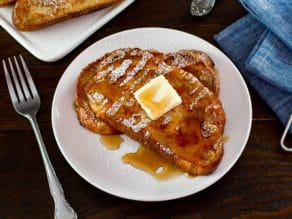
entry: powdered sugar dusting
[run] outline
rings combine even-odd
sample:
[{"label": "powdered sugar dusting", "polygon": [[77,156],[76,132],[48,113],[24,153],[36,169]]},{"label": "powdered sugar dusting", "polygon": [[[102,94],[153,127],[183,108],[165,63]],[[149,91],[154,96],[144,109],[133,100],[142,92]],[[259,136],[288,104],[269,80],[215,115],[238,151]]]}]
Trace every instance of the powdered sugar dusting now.
[{"label": "powdered sugar dusting", "polygon": [[158,72],[159,76],[161,74],[166,74],[172,71],[173,69],[173,67],[168,65],[164,62],[160,62],[162,63],[159,63],[158,68]]},{"label": "powdered sugar dusting", "polygon": [[166,57],[167,59],[168,57],[172,58],[171,63],[170,61],[170,65],[179,67],[183,68],[191,64],[195,63],[195,61],[193,57],[189,55],[185,55],[178,53],[169,53],[171,54],[167,54]]},{"label": "powdered sugar dusting", "polygon": [[94,79],[97,83],[98,82],[104,79],[104,77],[114,70],[114,66],[113,65],[109,65],[109,66],[106,70],[100,71],[98,73],[95,77],[94,75]]},{"label": "powdered sugar dusting", "polygon": [[159,147],[159,150],[164,152],[165,154],[169,155],[173,155],[173,151],[168,147],[167,147],[164,145],[158,142],[156,143]]},{"label": "powdered sugar dusting", "polygon": [[134,98],[130,98],[129,101],[128,100],[125,104],[127,107],[131,107],[135,104],[136,100]]},{"label": "powdered sugar dusting", "polygon": [[113,70],[111,76],[110,83],[112,83],[116,81],[122,76],[125,74],[127,69],[128,69],[132,62],[133,61],[129,59],[125,59],[127,60],[124,60],[120,66]]},{"label": "powdered sugar dusting", "polygon": [[169,114],[164,114],[162,124],[164,125],[168,125],[172,118]]},{"label": "powdered sugar dusting", "polygon": [[108,114],[106,115],[112,116],[119,110],[122,104],[125,100],[125,97],[123,96],[121,96],[121,98],[115,102],[113,104],[106,113]]},{"label": "powdered sugar dusting", "polygon": [[125,49],[119,49],[112,52],[112,53],[99,64],[99,69],[101,69],[105,67],[107,65],[111,64],[117,60],[122,59],[125,57],[126,53]]},{"label": "powdered sugar dusting", "polygon": [[144,134],[144,139],[149,139],[151,135],[149,131],[146,131]]},{"label": "powdered sugar dusting", "polygon": [[39,4],[43,6],[53,6],[65,4],[67,1],[63,0],[39,0]]},{"label": "powdered sugar dusting", "polygon": [[94,102],[99,102],[105,98],[106,97],[102,94],[98,92],[94,92],[96,93],[92,93],[87,96]]},{"label": "powdered sugar dusting", "polygon": [[71,5],[70,1],[60,0],[38,0],[36,4],[36,7],[42,8],[43,12],[45,15],[46,16],[52,17],[56,15],[57,11],[60,10],[71,7]]},{"label": "powdered sugar dusting", "polygon": [[213,75],[210,71],[210,70],[206,68],[202,70],[201,73],[200,77],[199,77],[201,81],[211,81],[214,79],[210,76]]},{"label": "powdered sugar dusting", "polygon": [[128,118],[129,119],[124,119],[122,122],[125,126],[130,128],[136,133],[140,131],[148,125],[151,121],[151,119],[150,119],[143,114],[139,113],[135,113],[137,114],[133,114],[132,117]]},{"label": "powdered sugar dusting", "polygon": [[206,113],[207,112],[208,112],[213,109],[214,110],[218,109],[219,108],[221,107],[216,103],[213,103],[209,105],[205,108]]},{"label": "powdered sugar dusting", "polygon": [[150,53],[146,51],[143,51],[143,53],[142,57],[137,64],[133,70],[126,75],[128,76],[124,79],[125,80],[121,82],[120,86],[124,86],[127,83],[141,70],[142,70],[150,58],[154,56]]},{"label": "powdered sugar dusting", "polygon": [[189,107],[190,110],[194,110],[192,109],[197,105],[199,101],[209,93],[209,91],[205,86],[194,99],[193,97],[193,99]]},{"label": "powdered sugar dusting", "polygon": [[[140,77],[136,80],[130,85],[129,91],[133,91],[131,90],[135,89],[136,85],[139,84],[140,84],[140,83],[145,77],[146,76],[148,75],[150,70],[148,69],[146,69],[141,76],[142,77]],[[150,78],[149,80],[151,80]]]},{"label": "powdered sugar dusting", "polygon": [[192,95],[196,93],[199,88],[199,86],[197,86],[188,93],[191,95]]},{"label": "powdered sugar dusting", "polygon": [[217,126],[210,123],[206,121],[204,121],[202,125],[202,133],[203,137],[207,138],[208,137],[209,137],[214,134],[217,130],[218,129]]},{"label": "powdered sugar dusting", "polygon": [[222,138],[220,138],[215,142],[217,143],[213,144],[213,149],[216,150],[218,150],[221,146],[222,148],[223,142]]},{"label": "powdered sugar dusting", "polygon": [[95,105],[101,106],[103,111],[106,104],[107,104],[109,100],[102,94],[98,92],[95,92],[87,95],[90,101],[94,103],[95,103]]}]

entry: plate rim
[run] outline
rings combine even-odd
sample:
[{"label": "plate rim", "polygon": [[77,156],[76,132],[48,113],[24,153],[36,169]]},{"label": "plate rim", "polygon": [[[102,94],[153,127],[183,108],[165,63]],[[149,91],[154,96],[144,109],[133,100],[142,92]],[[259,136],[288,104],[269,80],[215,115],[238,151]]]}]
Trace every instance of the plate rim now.
[{"label": "plate rim", "polygon": [[[253,112],[252,109],[252,105],[250,93],[246,83],[242,75],[238,69],[232,61],[218,48],[209,42],[197,36],[187,32],[175,29],[162,27],[138,27],[140,28],[135,28],[121,31],[107,36],[93,43],[89,46],[80,52],[70,63],[66,68],[63,73],[59,80],[53,96],[51,115],[51,119],[54,137],[55,137],[58,147],[65,159],[69,164],[76,172],[80,176],[86,181],[93,186],[98,189],[111,195],[125,199],[139,201],[153,202],[173,200],[189,196],[194,195],[211,186],[215,184],[227,174],[234,166],[241,156],[246,146],[251,132],[252,122],[252,116]],[[219,52],[220,56],[224,57],[231,65],[239,77],[248,101],[248,116],[249,118],[247,127],[248,127],[246,134],[242,143],[243,146],[241,148],[234,160],[230,163],[228,167],[221,172],[216,179],[209,183],[205,184],[195,191],[189,191],[176,196],[177,197],[151,198],[143,198],[129,195],[125,196],[122,194],[117,194],[106,189],[103,186],[97,185],[89,179],[77,169],[74,165],[66,156],[64,151],[60,145],[60,143],[55,134],[56,130],[53,120],[54,107],[56,99],[57,90],[60,89],[60,84],[68,68],[82,56],[86,51],[95,46],[95,44],[100,43],[121,34],[125,34],[128,32],[144,31],[145,30],[149,31],[153,30],[170,31],[178,32],[180,34],[185,34],[195,38],[207,44],[213,49]]]}]

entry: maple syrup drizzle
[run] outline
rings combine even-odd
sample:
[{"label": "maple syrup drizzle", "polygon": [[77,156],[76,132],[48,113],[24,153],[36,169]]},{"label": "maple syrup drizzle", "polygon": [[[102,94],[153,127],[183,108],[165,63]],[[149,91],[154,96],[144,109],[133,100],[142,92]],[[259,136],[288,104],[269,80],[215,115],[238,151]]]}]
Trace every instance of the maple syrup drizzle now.
[{"label": "maple syrup drizzle", "polygon": [[230,136],[228,135],[224,135],[222,139],[224,144],[225,143],[230,139]]},{"label": "maple syrup drizzle", "polygon": [[164,180],[168,180],[183,174],[184,173],[175,166],[161,157],[161,156],[157,154],[150,149],[145,146],[140,146],[137,151],[133,153],[129,153],[125,154],[122,158],[123,162],[131,165],[136,168],[148,173],[158,180],[162,181]]},{"label": "maple syrup drizzle", "polygon": [[124,140],[122,139],[120,135],[104,135],[100,137],[100,142],[110,150],[115,150],[119,149],[121,144]]}]

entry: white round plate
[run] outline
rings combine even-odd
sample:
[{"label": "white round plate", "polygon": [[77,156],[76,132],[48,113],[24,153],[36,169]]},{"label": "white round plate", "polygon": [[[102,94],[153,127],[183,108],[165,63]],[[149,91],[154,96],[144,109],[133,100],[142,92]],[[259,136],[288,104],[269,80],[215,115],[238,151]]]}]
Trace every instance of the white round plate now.
[{"label": "white round plate", "polygon": [[[200,191],[211,185],[221,178],[235,163],[240,156],[246,144],[250,132],[252,115],[251,101],[247,87],[240,73],[231,61],[219,50],[207,42],[193,35],[176,30],[161,28],[140,28],[125,31],[111,35],[95,43],[83,51],[68,67],[60,80],[55,92],[52,107],[52,124],[55,137],[61,151],[68,162],[77,173],[94,186],[110,194],[128,199],[148,201],[157,201],[168,200],[183,197]],[[138,47],[144,49],[156,49],[163,52],[174,52],[183,49],[194,49],[206,52],[212,58],[219,73],[221,86],[220,97],[227,115],[227,121],[224,135],[229,136],[229,140],[225,143],[225,154],[217,169],[209,175],[190,178],[181,176],[168,181],[159,181],[146,173],[122,162],[121,158],[125,153],[136,151],[139,144],[123,134],[124,141],[119,150],[111,151],[105,148],[99,141],[99,136],[87,130],[80,125],[73,107],[76,81],[79,74],[84,67],[106,53],[117,48]]]}]

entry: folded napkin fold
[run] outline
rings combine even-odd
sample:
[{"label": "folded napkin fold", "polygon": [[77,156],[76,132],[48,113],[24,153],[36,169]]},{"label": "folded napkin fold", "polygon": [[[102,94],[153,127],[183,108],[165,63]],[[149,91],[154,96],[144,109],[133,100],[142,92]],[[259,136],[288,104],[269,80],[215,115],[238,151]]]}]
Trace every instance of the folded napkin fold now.
[{"label": "folded napkin fold", "polygon": [[239,0],[244,7],[248,10],[250,14],[254,16],[259,22],[263,24],[277,36],[282,41],[292,50],[292,18],[291,14],[292,10],[292,0]]},{"label": "folded napkin fold", "polygon": [[[292,112],[292,52],[291,48],[292,42],[292,28],[291,15],[290,17],[292,1],[276,0],[240,0],[243,5],[250,13],[221,32],[214,37],[220,46],[228,56],[232,59],[246,79],[257,91],[277,115],[284,125],[287,124],[289,117]],[[289,131],[292,133],[292,126]]]},{"label": "folded napkin fold", "polygon": [[252,72],[262,79],[267,81],[275,86],[288,92],[292,94],[292,51],[284,44],[270,31],[266,30],[262,35],[261,38],[249,56],[245,63],[245,69],[250,72]]}]

